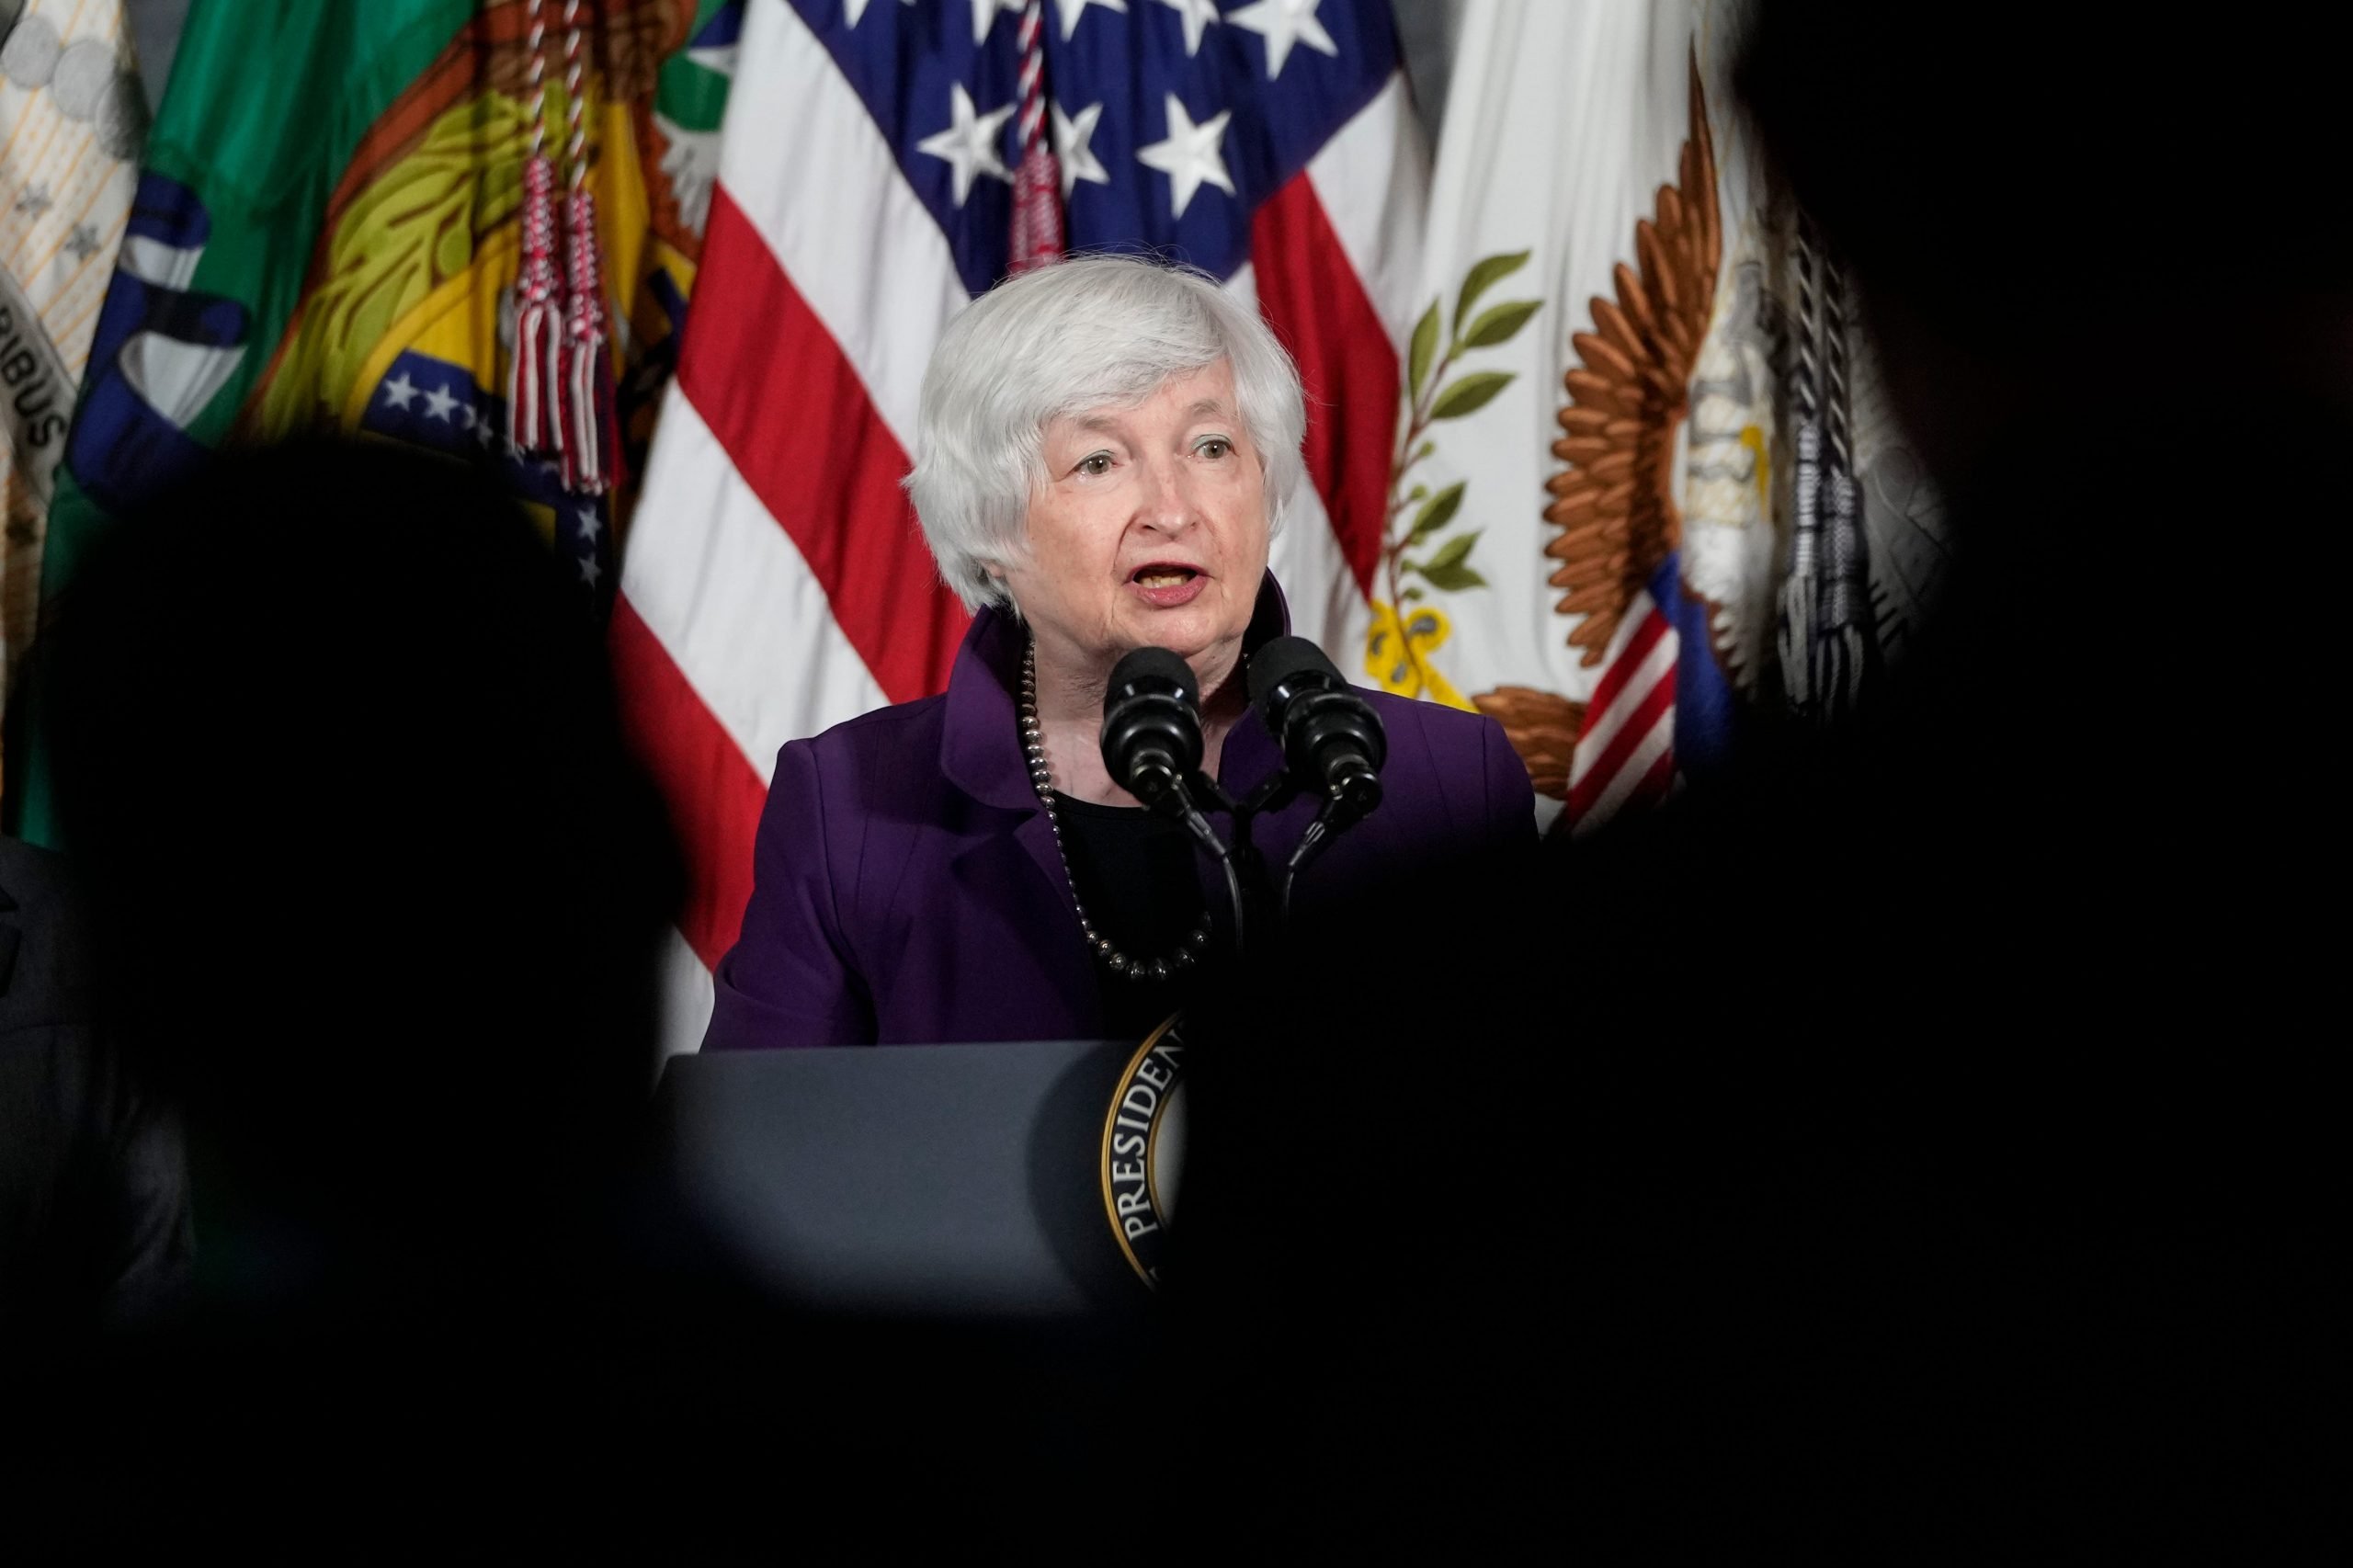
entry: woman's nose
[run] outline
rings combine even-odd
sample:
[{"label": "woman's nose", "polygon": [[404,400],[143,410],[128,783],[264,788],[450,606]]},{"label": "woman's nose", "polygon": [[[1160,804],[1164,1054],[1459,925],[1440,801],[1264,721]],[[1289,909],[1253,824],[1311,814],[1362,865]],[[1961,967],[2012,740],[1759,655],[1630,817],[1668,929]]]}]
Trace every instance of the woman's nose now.
[{"label": "woman's nose", "polygon": [[1181,533],[1198,518],[1182,464],[1171,457],[1142,464],[1142,492],[1139,499],[1138,521],[1165,533]]}]

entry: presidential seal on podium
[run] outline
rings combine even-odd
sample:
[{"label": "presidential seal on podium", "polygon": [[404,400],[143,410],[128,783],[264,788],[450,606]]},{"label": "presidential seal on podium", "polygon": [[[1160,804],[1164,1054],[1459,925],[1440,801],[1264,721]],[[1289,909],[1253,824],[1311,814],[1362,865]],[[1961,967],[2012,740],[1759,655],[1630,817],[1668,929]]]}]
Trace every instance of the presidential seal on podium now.
[{"label": "presidential seal on podium", "polygon": [[1139,1047],[1120,1075],[1105,1123],[1101,1157],[1101,1182],[1105,1211],[1120,1250],[1141,1278],[1155,1290],[1177,1199],[1185,1146],[1184,1044],[1181,1038],[1182,1014],[1163,1022]]}]

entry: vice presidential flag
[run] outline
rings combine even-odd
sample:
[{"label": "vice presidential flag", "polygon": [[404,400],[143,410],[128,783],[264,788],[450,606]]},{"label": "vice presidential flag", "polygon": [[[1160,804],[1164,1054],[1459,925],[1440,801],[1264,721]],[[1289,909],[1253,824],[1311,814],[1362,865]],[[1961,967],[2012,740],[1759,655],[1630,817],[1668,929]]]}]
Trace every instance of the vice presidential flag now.
[{"label": "vice presidential flag", "polygon": [[1503,722],[1537,782],[1578,830],[1660,798],[1726,752],[1740,700],[1770,665],[1778,392],[1769,352],[1775,314],[1759,169],[1733,108],[1728,78],[1741,6],[1711,0],[1635,6],[1606,0],[1469,0],[1460,39],[1416,307],[1425,309],[1409,381],[1408,457],[1367,664],[1388,688],[1487,711]]},{"label": "vice presidential flag", "polygon": [[[1385,0],[749,0],[695,301],[626,556],[612,633],[627,718],[665,794],[689,862],[692,895],[680,925],[673,1048],[692,1047],[709,1016],[711,968],[734,939],[752,881],[754,835],[778,747],[860,712],[941,689],[968,617],[938,576],[903,493],[922,373],[946,322],[1013,267],[1017,210],[1025,255],[1055,225],[1069,250],[1142,249],[1201,267],[1257,305],[1298,361],[1309,393],[1308,475],[1273,557],[1302,631],[1340,648],[1360,636],[1381,547],[1425,171]],[[1050,152],[1060,211],[1040,211],[1033,180]]]}]

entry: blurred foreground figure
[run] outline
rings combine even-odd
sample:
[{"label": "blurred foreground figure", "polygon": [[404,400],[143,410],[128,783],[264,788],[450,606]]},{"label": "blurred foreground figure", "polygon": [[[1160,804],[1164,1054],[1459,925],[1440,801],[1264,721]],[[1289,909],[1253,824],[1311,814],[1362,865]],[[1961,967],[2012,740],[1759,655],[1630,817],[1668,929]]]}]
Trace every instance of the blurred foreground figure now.
[{"label": "blurred foreground figure", "polygon": [[2330,1233],[2302,1035],[2331,971],[2333,937],[2283,885],[2342,877],[2340,788],[2307,740],[2338,676],[2325,601],[2343,557],[2344,498],[2315,475],[2353,447],[2353,287],[2344,206],[2310,199],[2331,181],[2334,45],[2286,26],[2164,30],[2035,9],[1765,3],[1750,37],[1743,85],[1766,142],[1853,280],[1901,415],[1947,495],[1954,552],[1945,601],[1925,637],[1847,730],[1778,736],[1726,787],[1569,862],[1568,905],[1611,915],[1574,1022],[1579,1205],[1557,1244],[1574,1260],[1575,1533],[1596,1543],[1910,1561],[2245,1550],[2297,1519],[2323,1483],[2318,1427]]},{"label": "blurred foreground figure", "polygon": [[304,445],[229,458],[129,522],[77,584],[56,628],[55,738],[64,835],[97,894],[99,1001],[141,1066],[191,1111],[206,1177],[267,1228],[285,1235],[227,1275],[206,1265],[210,1288],[301,1294],[369,1259],[307,1256],[303,1235],[363,1219],[399,1227],[403,1267],[410,1247],[515,1247],[550,1217],[542,1205],[592,1179],[648,1082],[653,947],[665,910],[659,818],[621,754],[587,597],[486,478],[374,447]]},{"label": "blurred foreground figure", "polygon": [[187,1290],[192,1238],[184,1158],[175,1123],[94,1025],[88,926],[68,861],[12,839],[0,839],[0,1344],[75,1353],[95,1332],[151,1324],[179,1307]]},{"label": "blurred foreground figure", "polygon": [[587,596],[487,476],[378,448],[305,445],[227,458],[126,525],[75,584],[44,653],[64,827],[91,893],[95,1012],[142,1087],[185,1108],[197,1227],[192,1299],[173,1328],[77,1356],[12,1345],[0,1374],[0,1470],[23,1503],[0,1516],[0,1557],[22,1540],[101,1556],[234,1530],[307,1555],[505,1539],[695,1556],[748,1542],[764,1555],[846,1526],[870,1540],[1061,1534],[1110,1508],[1127,1339],[1067,1325],[896,1324],[782,1310],[701,1237],[641,1147],[654,1074],[654,970],[677,888],[657,801],[623,758]]},{"label": "blurred foreground figure", "polygon": [[654,962],[674,885],[657,804],[623,760],[587,595],[487,476],[372,446],[301,445],[224,458],[123,525],[77,579],[46,649],[63,828],[92,895],[90,995],[134,1083],[185,1107],[197,1202],[196,1290],[178,1330],[83,1364],[11,1348],[17,1409],[50,1411],[40,1459],[67,1467],[51,1503],[122,1488],[162,1511],[65,1513],[85,1547],[117,1532],[169,1533],[171,1500],[234,1498],[244,1477],[270,1472],[321,1511],[338,1489],[391,1485],[415,1444],[429,1441],[464,1472],[488,1419],[538,1442],[610,1392],[587,1351],[609,1340],[599,1218],[650,1083]]},{"label": "blurred foreground figure", "polygon": [[1225,1324],[1224,1450],[1308,1531],[1320,1516],[1470,1539],[1505,1528],[1605,1561],[1969,1562],[2231,1555],[2296,1533],[2329,1493],[2341,1221],[2307,1020],[2334,1015],[2335,923],[2313,912],[2343,876],[2340,790],[2325,757],[2345,502],[2326,474],[2353,444],[2353,272],[2333,184],[2336,49],[2287,27],[2151,29],[2099,14],[1766,3],[1754,18],[1744,83],[1768,142],[1856,283],[1909,430],[1947,495],[1955,555],[1939,614],[1851,727],[1761,735],[1740,768],[1651,819],[1560,851],[1520,951],[1498,950],[1474,977],[1373,972],[1341,951],[1227,1084],[1199,1061],[1187,1200],[1202,1309]]}]

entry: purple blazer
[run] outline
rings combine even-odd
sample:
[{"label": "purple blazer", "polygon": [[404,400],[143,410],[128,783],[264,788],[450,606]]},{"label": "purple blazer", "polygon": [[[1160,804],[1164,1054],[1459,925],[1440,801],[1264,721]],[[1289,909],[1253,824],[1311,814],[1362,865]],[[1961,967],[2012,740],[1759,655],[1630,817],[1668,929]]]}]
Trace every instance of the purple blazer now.
[{"label": "purple blazer", "polygon": [[[986,609],[976,618],[957,656],[946,694],[880,710],[780,748],[756,844],[756,881],[737,943],[720,963],[705,1050],[1099,1038],[1103,1032],[1097,961],[1085,946],[1068,881],[1018,743],[1016,692],[1025,638],[1012,618]],[[1495,721],[1448,708],[1367,691],[1388,733],[1381,807],[1335,841],[1297,884],[1293,919],[1357,918],[1384,875],[1480,857],[1506,866],[1531,859],[1536,843],[1530,778]],[[1227,734],[1219,779],[1237,797],[1274,773],[1280,761],[1274,741],[1253,712]],[[1314,816],[1316,801],[1303,798],[1254,824],[1254,838],[1278,865]],[[1252,643],[1287,630],[1288,615],[1270,574],[1261,593]]]}]

